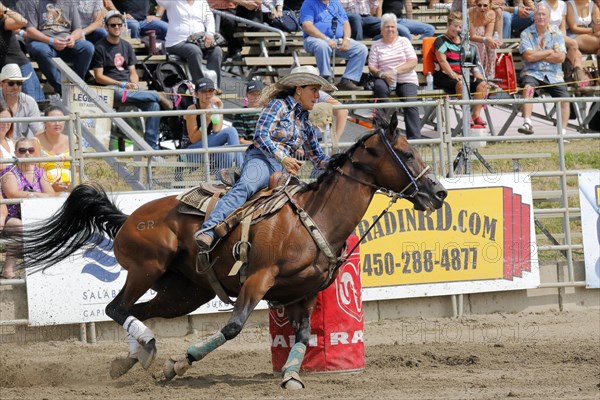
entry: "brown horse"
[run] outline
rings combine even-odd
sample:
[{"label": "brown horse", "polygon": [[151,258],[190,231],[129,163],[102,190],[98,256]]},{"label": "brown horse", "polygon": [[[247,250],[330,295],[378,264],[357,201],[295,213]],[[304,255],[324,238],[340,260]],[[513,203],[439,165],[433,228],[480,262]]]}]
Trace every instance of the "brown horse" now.
[{"label": "brown horse", "polygon": [[[295,330],[296,342],[283,369],[283,387],[290,388],[304,387],[298,374],[310,335],[310,315],[318,291],[329,285],[337,272],[335,257],[339,256],[347,238],[359,223],[376,191],[381,190],[395,198],[403,197],[412,202],[417,210],[431,211],[441,207],[447,194],[443,186],[432,175],[414,148],[396,132],[397,121],[395,114],[388,128],[372,132],[361,138],[348,151],[333,156],[326,171],[315,182],[305,186],[278,212],[251,226],[249,234],[250,249],[245,281],[241,284],[240,276],[227,276],[234,262],[231,249],[241,238],[239,226],[219,242],[210,255],[213,260],[218,259],[214,272],[226,294],[237,298],[230,319],[223,328],[199,344],[190,346],[185,354],[168,360],[164,368],[165,378],[171,379],[184,373],[192,364],[240,333],[249,315],[261,299],[285,305],[288,317]],[[129,216],[122,213],[101,189],[87,184],[76,187],[60,210],[48,220],[25,231],[21,241],[26,253],[26,264],[40,270],[68,257],[83,246],[97,243],[103,235],[114,238],[114,253],[120,265],[128,271],[125,286],[106,308],[106,314],[126,329],[129,335],[129,353],[127,358],[116,358],[111,367],[111,376],[117,377],[127,372],[138,361],[147,369],[156,355],[155,336],[142,321],[155,317],[172,318],[188,314],[215,297],[215,291],[205,276],[196,272],[197,249],[193,234],[202,223],[202,217],[180,214],[176,209],[179,200],[172,196],[146,203]],[[298,219],[302,209],[307,213],[321,233],[330,252],[324,251]],[[156,296],[147,303],[134,304],[150,287],[156,291]],[[153,229],[137,229],[141,222]]]}]

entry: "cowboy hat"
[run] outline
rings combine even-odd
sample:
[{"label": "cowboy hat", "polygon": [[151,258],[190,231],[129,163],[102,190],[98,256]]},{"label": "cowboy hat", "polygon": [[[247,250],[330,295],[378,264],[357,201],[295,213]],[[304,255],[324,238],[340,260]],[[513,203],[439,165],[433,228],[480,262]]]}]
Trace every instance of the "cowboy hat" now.
[{"label": "cowboy hat", "polygon": [[300,86],[317,85],[321,86],[321,90],[328,92],[337,91],[336,87],[320,76],[319,71],[315,66],[300,66],[292,69],[289,75],[282,78],[276,83],[268,87],[263,91],[258,103],[265,105],[279,93],[285,90]]},{"label": "cowboy hat", "polygon": [[0,82],[7,81],[18,81],[22,82],[30,78],[31,73],[25,77],[23,77],[20,69],[18,65],[13,63],[14,64],[6,64],[2,69],[0,73]]}]

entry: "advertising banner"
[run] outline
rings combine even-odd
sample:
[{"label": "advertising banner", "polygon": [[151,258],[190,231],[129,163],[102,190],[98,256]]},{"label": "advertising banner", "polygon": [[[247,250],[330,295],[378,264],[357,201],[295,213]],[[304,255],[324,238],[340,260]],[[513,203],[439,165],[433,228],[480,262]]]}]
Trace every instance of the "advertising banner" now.
[{"label": "advertising banner", "polygon": [[579,173],[579,192],[584,253],[586,276],[586,288],[600,288],[600,171],[596,170],[594,171],[585,171]]},{"label": "advertising banner", "polygon": [[[69,101],[69,108],[72,113],[89,114],[103,114],[103,111],[98,107],[89,99],[87,94],[74,85],[69,85],[70,90]],[[111,119],[107,118],[87,118],[82,120],[82,124],[107,148],[109,148],[111,128]],[[110,88],[94,87],[94,89],[98,95],[109,107],[113,108],[114,90]]]},{"label": "advertising banner", "polygon": [[[30,324],[36,326],[73,323],[107,321],[111,319],[105,315],[106,305],[113,300],[125,284],[127,273],[117,262],[112,251],[112,241],[106,240],[99,246],[83,249],[66,260],[53,266],[46,271],[28,275],[26,281]],[[62,206],[65,198],[53,198],[49,199],[25,199],[22,204],[23,221],[25,225],[48,217]],[[146,192],[122,193],[114,196],[114,201],[124,213],[130,214],[143,204],[162,197],[179,194],[179,191],[150,191]],[[195,311],[194,313],[211,313],[231,309],[230,305],[226,304],[215,298]],[[155,294],[151,289],[138,302],[149,301]],[[261,302],[257,308],[267,308],[266,302]]]},{"label": "advertising banner", "polygon": [[[416,211],[410,202],[403,200],[396,203],[364,238],[361,244],[361,260],[363,291],[363,298],[367,300],[429,296],[531,288],[539,286],[539,275],[534,230],[531,187],[528,174],[495,177],[493,183],[486,177],[461,177],[451,181],[442,179],[442,184],[449,188],[449,194],[442,208],[433,212]],[[355,232],[361,237],[390,200],[385,195],[376,195]]]}]

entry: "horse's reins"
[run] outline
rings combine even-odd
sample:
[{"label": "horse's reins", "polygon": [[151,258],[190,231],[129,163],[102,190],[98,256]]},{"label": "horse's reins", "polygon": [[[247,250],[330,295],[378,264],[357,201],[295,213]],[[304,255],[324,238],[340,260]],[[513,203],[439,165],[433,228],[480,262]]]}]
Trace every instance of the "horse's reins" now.
[{"label": "horse's reins", "polygon": [[[411,181],[405,188],[398,192],[384,188],[364,180],[345,173],[339,166],[335,169],[340,175],[351,179],[365,185],[373,188],[391,198],[387,206],[372,223],[359,239],[352,249],[343,256],[338,259],[338,264],[336,270],[343,264],[375,226],[378,222],[388,211],[398,198],[407,197],[413,198],[419,191],[417,181],[422,177],[430,170],[430,166],[428,165],[415,177],[413,177],[405,163],[398,157],[397,153],[393,150],[389,141],[385,138],[385,134],[382,128],[379,132],[388,152],[392,154],[394,159],[404,170]],[[402,194],[414,185],[415,189],[411,195],[407,196]],[[351,163],[355,163],[354,162],[350,156]]]}]

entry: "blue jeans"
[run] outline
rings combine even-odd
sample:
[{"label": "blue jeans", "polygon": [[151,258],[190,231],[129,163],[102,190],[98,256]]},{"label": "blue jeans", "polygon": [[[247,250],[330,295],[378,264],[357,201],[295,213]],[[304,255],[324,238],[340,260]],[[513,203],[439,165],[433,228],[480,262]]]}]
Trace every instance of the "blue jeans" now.
[{"label": "blue jeans", "polygon": [[145,20],[138,21],[134,19],[127,19],[126,23],[131,32],[131,38],[138,38],[143,35],[148,31],[155,30],[157,39],[161,40],[165,40],[166,35],[168,27],[168,23],[161,20],[153,20],[149,22]]},{"label": "blue jeans", "polygon": [[[398,27],[402,26],[408,30],[411,34],[420,35],[419,39],[423,39],[425,37],[431,37],[435,35],[435,30],[434,26],[416,20],[403,18],[399,18],[397,21]],[[409,39],[413,38],[409,35]]]},{"label": "blue jeans", "polygon": [[202,229],[211,229],[206,232],[215,238],[214,226],[226,219],[232,213],[238,208],[242,206],[251,196],[260,190],[268,186],[269,179],[272,173],[283,170],[282,165],[274,159],[266,157],[263,152],[255,147],[251,147],[245,154],[245,158],[240,178],[228,193],[225,194],[217,203],[214,209],[207,220],[202,224]]},{"label": "blue jeans", "polygon": [[66,48],[61,51],[57,51],[47,43],[36,41],[30,41],[28,48],[28,52],[32,59],[36,61],[40,69],[47,79],[50,84],[58,94],[62,94],[61,79],[61,75],[59,71],[52,62],[52,58],[59,57],[66,62],[72,65],[72,69],[83,79],[88,71],[95,49],[94,45],[87,41],[81,40],[77,40],[73,48]]},{"label": "blue jeans", "polygon": [[[160,111],[159,96],[156,91],[128,91],[125,103],[134,105],[143,111]],[[152,149],[157,150],[159,149],[159,133],[160,117],[149,117],[146,118],[144,139]],[[124,90],[122,88],[115,86],[108,86],[114,89],[114,96],[119,102],[123,95]]]},{"label": "blue jeans", "polygon": [[[219,132],[208,135],[207,141],[208,147],[215,147],[227,145],[232,146],[239,145],[239,135],[235,127],[226,127]],[[214,168],[218,170],[219,169],[232,167],[234,161],[238,168],[242,166],[243,160],[243,154],[240,152],[234,152],[230,153],[220,153],[211,155],[214,161]],[[201,163],[201,154],[195,155],[187,155],[188,162]],[[198,149],[203,147],[202,139],[201,140],[189,145],[186,149]]]},{"label": "blue jeans", "polygon": [[103,28],[99,28],[95,30],[86,35],[86,40],[94,44],[103,38],[105,38],[108,34],[108,32]]},{"label": "blue jeans", "polygon": [[[381,36],[381,19],[377,17],[369,15],[364,16],[354,13],[347,13],[351,29],[351,38],[361,42],[365,36],[378,40]],[[400,20],[398,20],[397,30],[400,36],[412,39],[411,34],[408,28],[400,24]]]},{"label": "blue jeans", "polygon": [[37,103],[45,99],[43,91],[41,85],[37,76],[31,63],[27,63],[19,67],[23,76],[31,74],[30,78],[23,82],[22,92],[34,98]]},{"label": "blue jeans", "polygon": [[[350,38],[350,47],[348,51],[344,51],[336,50],[336,55],[348,60],[343,76],[343,78],[349,79],[356,82],[360,81],[362,75],[362,71],[369,51],[365,45]],[[331,58],[333,49],[329,46],[325,40],[309,36],[304,39],[304,49],[315,56],[318,68],[322,76],[327,77],[333,77],[333,72],[331,68]]]},{"label": "blue jeans", "polygon": [[503,39],[507,39],[511,38],[513,29],[516,33],[515,37],[519,37],[521,31],[527,27],[533,24],[533,12],[530,12],[529,17],[525,18],[520,17],[508,12],[504,11],[503,14]]}]

